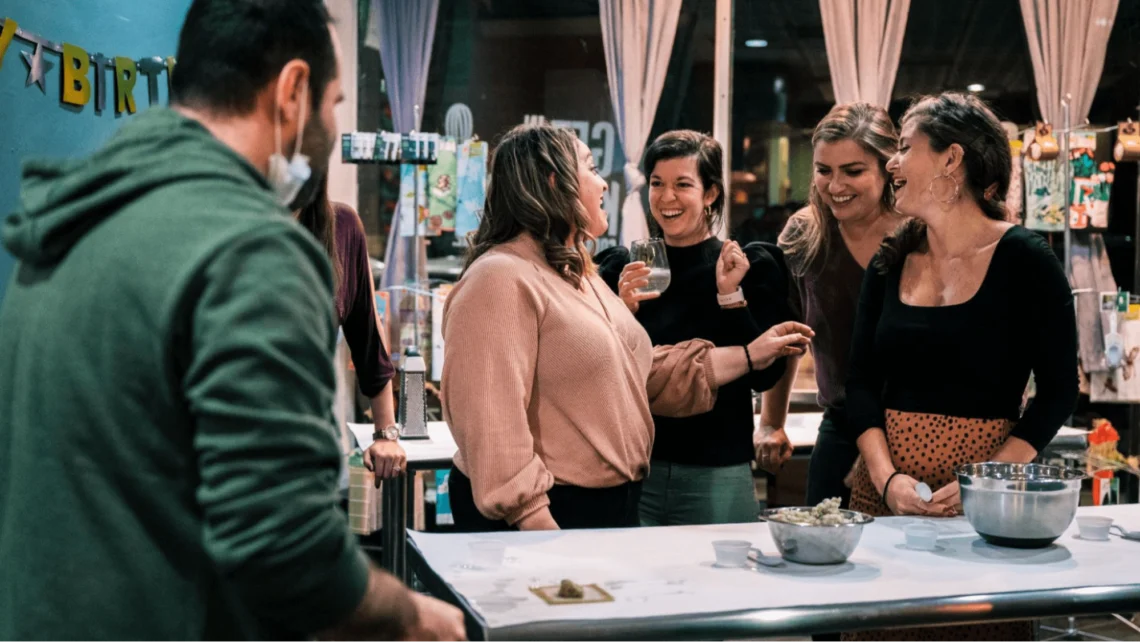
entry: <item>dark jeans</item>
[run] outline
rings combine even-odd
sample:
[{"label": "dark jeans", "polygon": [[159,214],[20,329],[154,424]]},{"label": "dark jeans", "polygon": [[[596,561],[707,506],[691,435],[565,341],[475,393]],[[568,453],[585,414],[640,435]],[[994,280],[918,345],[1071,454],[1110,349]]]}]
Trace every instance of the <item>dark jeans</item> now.
[{"label": "dark jeans", "polygon": [[806,504],[812,507],[827,498],[841,497],[843,509],[849,506],[851,490],[844,484],[844,480],[851,470],[859,454],[857,445],[848,438],[847,421],[846,413],[841,409],[830,408],[825,410],[809,465]]},{"label": "dark jeans", "polygon": [[[638,510],[641,492],[641,482],[633,482],[610,488],[594,489],[565,485],[555,485],[548,492],[552,517],[562,529],[588,529],[636,527],[640,526]],[[453,466],[448,480],[449,496],[456,529],[461,532],[481,532],[514,530],[503,520],[490,520],[479,512],[475,504],[470,478]]]},{"label": "dark jeans", "polygon": [[[859,455],[857,445],[848,439],[846,412],[840,408],[830,408],[825,410],[809,465],[806,504],[813,507],[826,498],[841,497],[841,508],[849,508],[851,490],[844,482]],[[811,635],[813,642],[824,642],[837,641],[841,639],[840,633],[829,632]]]}]

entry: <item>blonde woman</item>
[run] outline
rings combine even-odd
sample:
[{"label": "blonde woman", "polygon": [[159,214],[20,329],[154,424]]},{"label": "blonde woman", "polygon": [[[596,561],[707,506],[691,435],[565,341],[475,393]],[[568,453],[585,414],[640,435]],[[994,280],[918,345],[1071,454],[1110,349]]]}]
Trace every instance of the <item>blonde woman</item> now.
[{"label": "blonde woman", "polygon": [[[885,237],[897,227],[902,218],[895,212],[886,163],[897,152],[898,134],[885,109],[866,103],[836,105],[816,127],[813,136],[813,176],[808,206],[790,218],[779,240],[791,272],[790,303],[796,319],[812,327],[817,334],[811,345],[819,403],[825,411],[809,467],[807,503],[814,505],[828,497],[842,497],[846,506],[850,493],[844,482],[859,454],[855,443],[846,436],[845,387],[848,355],[864,272]],[[753,438],[759,466],[776,473],[793,452],[784,428],[790,394],[796,375],[796,364],[790,364],[783,379],[762,397],[761,424]]]},{"label": "blonde woman", "polygon": [[570,131],[544,126],[516,126],[500,141],[494,152],[485,209],[462,277],[447,299],[443,327],[446,355],[442,381],[443,411],[459,446],[450,480],[451,503],[457,527],[468,532],[509,529],[535,530],[637,526],[641,481],[647,475],[654,432],[651,413],[680,416],[707,411],[714,404],[718,388],[756,368],[764,368],[780,357],[802,353],[811,333],[804,325],[788,323],[772,329],[744,347],[716,348],[704,340],[654,348],[644,329],[597,275],[584,243],[605,233],[608,219],[601,205],[607,183],[598,175],[590,151]]}]

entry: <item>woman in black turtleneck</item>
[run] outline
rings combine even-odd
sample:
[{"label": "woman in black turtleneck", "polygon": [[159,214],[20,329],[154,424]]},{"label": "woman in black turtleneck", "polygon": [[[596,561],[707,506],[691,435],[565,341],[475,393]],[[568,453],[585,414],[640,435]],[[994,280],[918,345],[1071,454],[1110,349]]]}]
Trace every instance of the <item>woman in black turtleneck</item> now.
[{"label": "woman in black turtleneck", "polygon": [[[629,263],[629,252],[621,246],[604,251],[596,258],[602,278],[619,294],[644,327],[655,345],[675,343],[700,337],[720,346],[744,346],[774,325],[793,318],[787,306],[787,277],[782,253],[775,245],[754,243],[742,248],[734,242],[721,242],[714,234],[723,215],[724,187],[720,146],[712,137],[692,131],[672,131],[659,136],[646,151],[645,166],[649,181],[650,210],[664,237],[671,276],[670,286],[660,295],[637,291],[646,285],[647,269],[640,263]],[[687,418],[654,417],[656,431],[650,472],[643,485],[640,512],[643,526],[749,522],[758,517],[751,470],[754,455],[752,390],[760,392],[772,387],[784,374],[784,359],[721,388],[712,411]]]}]

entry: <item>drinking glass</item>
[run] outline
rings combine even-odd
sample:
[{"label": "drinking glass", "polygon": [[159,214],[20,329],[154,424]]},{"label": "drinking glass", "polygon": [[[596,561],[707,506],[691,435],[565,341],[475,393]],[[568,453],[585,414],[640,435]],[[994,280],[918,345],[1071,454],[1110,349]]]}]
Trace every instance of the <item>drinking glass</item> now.
[{"label": "drinking glass", "polygon": [[648,285],[639,291],[650,293],[654,292],[659,293],[664,292],[670,284],[671,273],[666,254],[666,249],[663,239],[657,238],[632,241],[630,253],[632,261],[641,261],[651,270],[648,279]]}]

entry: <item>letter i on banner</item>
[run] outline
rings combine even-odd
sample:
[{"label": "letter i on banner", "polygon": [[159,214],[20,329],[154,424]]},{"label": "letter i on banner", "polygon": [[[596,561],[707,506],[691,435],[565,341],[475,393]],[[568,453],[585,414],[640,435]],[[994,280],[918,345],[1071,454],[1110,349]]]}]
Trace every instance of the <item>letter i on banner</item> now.
[{"label": "letter i on banner", "polygon": [[62,47],[62,74],[62,87],[61,100],[65,103],[82,107],[88,103],[91,97],[91,86],[88,74],[90,67],[90,61],[87,52],[81,48],[72,44],[64,43]]},{"label": "letter i on banner", "polygon": [[5,18],[3,27],[0,31],[0,66],[1,68],[8,47],[15,36],[18,28],[17,22],[10,18]]},{"label": "letter i on banner", "polygon": [[135,113],[137,108],[133,94],[133,90],[137,80],[137,67],[135,62],[129,58],[123,57],[115,57],[116,113],[122,113],[126,111],[131,114]]}]

